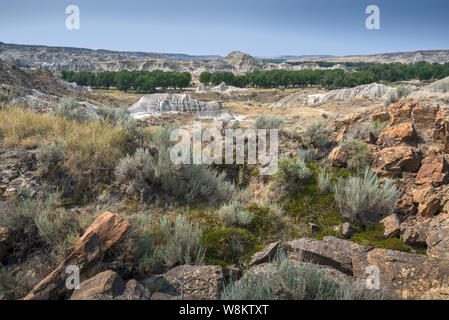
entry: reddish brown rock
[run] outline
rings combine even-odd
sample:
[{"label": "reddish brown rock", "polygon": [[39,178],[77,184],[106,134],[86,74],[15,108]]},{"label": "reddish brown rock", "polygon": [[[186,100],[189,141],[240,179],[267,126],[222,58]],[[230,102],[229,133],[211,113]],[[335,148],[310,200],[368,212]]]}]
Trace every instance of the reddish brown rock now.
[{"label": "reddish brown rock", "polygon": [[371,120],[372,122],[376,121],[385,122],[390,120],[390,116],[388,112],[379,112],[371,115]]},{"label": "reddish brown rock", "polygon": [[335,121],[335,125],[336,131],[337,131],[343,128],[348,127],[355,123],[356,122],[361,119],[361,116],[357,114],[358,115],[351,116],[344,119],[343,120]]},{"label": "reddish brown rock", "polygon": [[418,208],[418,214],[423,217],[428,217],[426,218],[432,217],[436,214],[437,214],[441,207],[441,199],[439,195],[435,194],[427,198],[425,198],[419,203]]},{"label": "reddish brown rock", "polygon": [[396,214],[392,214],[380,221],[384,226],[384,236],[387,238],[393,238],[399,236],[400,232],[400,223],[398,218]]},{"label": "reddish brown rock", "polygon": [[390,124],[396,124],[400,123],[404,121],[409,121],[411,115],[412,109],[417,105],[414,103],[407,102],[407,103],[400,102],[389,105],[388,109],[390,116]]},{"label": "reddish brown rock", "polygon": [[346,150],[340,145],[339,145],[330,152],[328,156],[328,160],[330,165],[336,167],[346,167],[346,164],[348,155]]},{"label": "reddish brown rock", "polygon": [[413,122],[417,124],[420,128],[424,128],[433,127],[435,124],[438,108],[437,106],[426,104],[418,104],[412,109],[411,114],[411,118]]},{"label": "reddish brown rock", "polygon": [[120,294],[121,295],[115,297],[115,300],[150,300],[150,292],[141,284],[137,281],[133,279],[130,279],[126,284],[126,286],[124,292]]},{"label": "reddish brown rock", "polygon": [[391,147],[385,148],[376,152],[373,156],[373,165],[374,171],[381,175],[401,176],[403,172],[414,172],[418,171],[421,163],[419,153],[417,149],[413,147],[409,146],[398,146],[396,147]]},{"label": "reddish brown rock", "polygon": [[377,143],[380,147],[389,147],[402,144],[407,144],[411,145],[416,146],[418,139],[418,137],[411,123],[403,123],[385,128],[381,133],[378,138]]},{"label": "reddish brown rock", "polygon": [[427,157],[423,159],[422,163],[417,175],[415,183],[419,185],[423,185],[423,184],[435,186],[439,186],[448,183],[449,179],[449,166],[444,156],[440,154],[441,155],[432,155]]},{"label": "reddish brown rock", "polygon": [[118,241],[123,236],[130,226],[129,223],[117,215],[110,212],[105,212],[97,218],[76,243],[73,251],[66,260],[65,260],[52,272],[32,289],[28,295],[23,299],[28,300],[52,300],[64,298],[69,292],[65,285],[66,277],[66,267],[70,265],[77,266],[80,271],[81,279],[98,266],[103,258],[105,251]]}]

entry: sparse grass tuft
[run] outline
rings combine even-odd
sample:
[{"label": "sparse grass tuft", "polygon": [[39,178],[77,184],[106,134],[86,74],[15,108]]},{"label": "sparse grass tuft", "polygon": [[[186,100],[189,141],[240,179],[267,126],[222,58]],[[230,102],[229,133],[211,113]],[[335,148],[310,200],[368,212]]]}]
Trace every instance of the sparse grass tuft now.
[{"label": "sparse grass tuft", "polygon": [[283,118],[279,116],[271,115],[260,115],[256,120],[255,125],[256,129],[279,129],[283,126],[285,122]]}]

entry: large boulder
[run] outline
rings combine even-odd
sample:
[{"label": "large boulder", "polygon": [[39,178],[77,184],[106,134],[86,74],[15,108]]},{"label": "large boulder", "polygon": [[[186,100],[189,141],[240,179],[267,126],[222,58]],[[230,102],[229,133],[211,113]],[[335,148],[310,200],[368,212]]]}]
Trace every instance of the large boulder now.
[{"label": "large boulder", "polygon": [[382,147],[389,147],[402,144],[407,144],[411,145],[416,146],[418,141],[418,137],[411,123],[403,123],[385,128],[381,133],[377,141],[377,144]]},{"label": "large boulder", "polygon": [[431,155],[427,157],[422,160],[421,166],[417,174],[415,182],[418,185],[427,185],[436,187],[445,184],[449,181],[449,166],[444,156],[440,154],[438,155]]},{"label": "large boulder", "polygon": [[75,289],[72,294],[70,300],[111,300],[115,297],[119,295],[124,291],[126,286],[125,283],[120,276],[116,273],[112,271],[108,270],[100,273],[89,279],[84,281],[80,284],[79,289]]},{"label": "large boulder", "polygon": [[51,273],[34,287],[24,299],[27,300],[51,300],[61,299],[70,293],[65,284],[67,275],[65,270],[69,266],[75,266],[79,268],[81,279],[88,277],[96,268],[100,263],[107,249],[119,241],[128,229],[130,225],[127,221],[117,215],[110,212],[105,212],[98,217],[94,221],[88,228],[81,238],[76,243],[73,252]]},{"label": "large boulder", "polygon": [[424,255],[412,254],[385,249],[374,249],[354,255],[352,260],[354,271],[354,275],[357,280],[365,282],[369,280],[370,274],[368,271],[376,268],[379,279],[379,288],[384,291],[392,293],[395,296],[406,299],[437,299],[448,298],[449,290],[449,263],[445,260],[430,258]]},{"label": "large boulder", "polygon": [[206,300],[218,300],[223,286],[223,274],[221,266],[208,265],[202,266],[182,265],[172,269],[161,275],[153,276],[142,281],[143,285],[152,292],[157,291],[173,297],[185,295],[191,299]]},{"label": "large boulder", "polygon": [[382,149],[373,154],[373,167],[375,172],[381,175],[397,176],[401,176],[403,172],[418,172],[421,163],[419,151],[414,147],[403,145],[402,146],[390,147]]},{"label": "large boulder", "polygon": [[148,290],[143,287],[140,283],[133,279],[128,281],[126,284],[118,274],[110,270],[108,270],[97,274],[91,278],[82,282],[79,287],[80,288],[74,290],[70,299],[73,300],[150,300],[150,294]]},{"label": "large boulder", "polygon": [[412,219],[414,220],[409,220],[402,223],[400,227],[401,227],[401,233],[400,237],[406,244],[417,247],[426,247],[426,241],[430,226],[430,220],[418,220]]},{"label": "large boulder", "polygon": [[258,252],[253,255],[249,263],[249,267],[250,266],[266,262],[268,262],[274,257],[282,243],[281,241],[277,241],[275,242],[270,244],[261,251]]},{"label": "large boulder", "polygon": [[400,223],[398,218],[396,214],[392,214],[380,221],[384,226],[384,236],[387,238],[393,238],[399,236],[400,232]]},{"label": "large boulder", "polygon": [[352,252],[362,247],[349,241],[340,239],[333,237],[325,237],[323,241],[312,239],[303,238],[294,240],[287,242],[284,246],[287,250],[293,252],[298,260],[329,266],[342,272],[347,274],[352,275]]},{"label": "large boulder", "polygon": [[341,167],[339,168],[346,167],[346,166],[348,158],[348,154],[344,147],[341,145],[339,145],[330,152],[328,156],[328,160],[330,165],[336,167]]},{"label": "large boulder", "polygon": [[426,241],[427,245],[427,256],[431,257],[449,260],[449,213],[445,213],[437,216],[431,220],[429,224],[429,228]]}]

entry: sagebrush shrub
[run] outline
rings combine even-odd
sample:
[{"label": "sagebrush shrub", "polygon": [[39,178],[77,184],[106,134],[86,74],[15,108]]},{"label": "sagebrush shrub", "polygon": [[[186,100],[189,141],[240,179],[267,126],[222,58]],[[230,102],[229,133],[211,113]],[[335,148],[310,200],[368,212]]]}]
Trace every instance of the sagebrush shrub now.
[{"label": "sagebrush shrub", "polygon": [[336,300],[369,299],[380,299],[381,295],[373,293],[368,293],[369,290],[357,287],[348,283],[338,284],[327,278],[326,278],[324,270],[313,264],[289,260],[286,253],[279,252],[271,263],[264,271],[257,273],[250,271],[246,274],[238,282],[232,282],[224,287],[220,299],[227,300]]},{"label": "sagebrush shrub", "polygon": [[292,194],[296,193],[299,189],[306,185],[310,183],[313,177],[313,173],[306,165],[303,160],[297,160],[290,158],[282,158],[278,164],[278,169],[276,173],[272,177],[274,182],[273,186]]},{"label": "sagebrush shrub", "polygon": [[397,91],[391,91],[387,96],[386,100],[384,101],[384,105],[387,106],[393,103],[394,103],[398,102],[400,97],[398,95]]},{"label": "sagebrush shrub", "polygon": [[55,193],[49,195],[45,198],[31,199],[22,200],[15,209],[5,210],[0,217],[0,225],[5,226],[14,231],[21,242],[21,249],[25,254],[30,250],[44,247],[49,248],[56,262],[63,260],[73,248],[74,244],[81,234],[83,230],[80,217],[63,209],[56,209],[55,206],[59,196]]},{"label": "sagebrush shrub", "polygon": [[177,165],[173,164],[170,158],[170,149],[161,146],[156,158],[147,150],[139,148],[133,156],[127,156],[121,160],[116,169],[116,175],[117,181],[121,183],[124,190],[130,195],[139,196],[141,200],[152,192],[164,192],[174,196],[180,201],[191,203],[206,203],[213,205],[228,201],[232,198],[235,189],[234,185],[225,179],[225,173],[219,173],[202,165]]},{"label": "sagebrush shrub", "polygon": [[327,194],[331,192],[332,188],[332,184],[331,184],[333,176],[332,171],[328,168],[322,168],[318,173],[317,178],[317,182],[318,188],[322,194]]},{"label": "sagebrush shrub", "polygon": [[155,161],[153,157],[147,149],[139,148],[132,156],[128,155],[121,159],[115,170],[115,175],[117,180],[128,195],[138,195],[143,200],[144,195],[148,195],[152,187],[156,180],[155,171]]},{"label": "sagebrush shrub", "polygon": [[410,95],[412,93],[413,89],[413,87],[409,85],[401,85],[403,84],[396,86],[396,90],[398,98],[406,97]]},{"label": "sagebrush shrub", "polygon": [[371,224],[379,222],[382,218],[391,213],[395,206],[395,204],[400,195],[400,191],[395,185],[394,180],[388,179],[381,179],[367,166],[363,176],[354,176],[350,177],[346,180],[340,178],[334,188],[334,197],[340,208],[342,216],[361,227],[365,227]]},{"label": "sagebrush shrub", "polygon": [[363,171],[366,167],[370,165],[371,161],[371,149],[368,144],[364,142],[356,140],[345,140],[342,145],[343,149],[347,152],[347,167],[354,170],[359,171]]},{"label": "sagebrush shrub", "polygon": [[166,218],[162,218],[160,222],[160,231],[165,243],[160,247],[160,254],[164,263],[168,268],[178,264],[202,264],[206,250],[202,244],[203,231],[198,223],[190,223],[183,215],[178,215],[173,223]]},{"label": "sagebrush shrub", "polygon": [[59,100],[59,102],[52,105],[53,113],[60,116],[70,120],[75,120],[81,122],[85,121],[89,121],[93,117],[96,115],[88,111],[75,100],[73,98],[65,97]]},{"label": "sagebrush shrub", "polygon": [[284,124],[285,122],[283,118],[279,116],[271,115],[261,115],[256,119],[255,126],[258,129],[277,129],[281,128]]},{"label": "sagebrush shrub", "polygon": [[375,120],[372,124],[372,126],[371,131],[375,138],[377,139],[382,131],[388,126],[388,123],[386,122],[382,122],[379,120]]},{"label": "sagebrush shrub", "polygon": [[49,173],[62,165],[66,158],[66,144],[64,140],[58,138],[58,142],[44,142],[40,144],[36,156],[38,163],[38,168],[41,174],[49,174]]},{"label": "sagebrush shrub", "polygon": [[319,150],[326,149],[329,143],[329,138],[332,133],[332,130],[329,125],[322,121],[317,121],[307,126],[305,131],[303,140],[306,145],[310,148],[315,148]]},{"label": "sagebrush shrub", "polygon": [[307,163],[313,161],[315,156],[315,152],[310,149],[306,149],[300,148],[298,152],[298,158],[303,161]]},{"label": "sagebrush shrub", "polygon": [[218,213],[224,224],[228,227],[244,227],[250,224],[254,218],[254,215],[245,209],[244,205],[240,202],[234,200],[228,204],[221,207]]}]

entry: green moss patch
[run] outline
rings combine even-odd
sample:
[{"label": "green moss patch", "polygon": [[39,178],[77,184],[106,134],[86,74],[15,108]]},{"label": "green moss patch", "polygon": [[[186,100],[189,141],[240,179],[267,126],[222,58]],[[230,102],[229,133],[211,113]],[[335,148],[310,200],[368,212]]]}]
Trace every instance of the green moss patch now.
[{"label": "green moss patch", "polygon": [[243,259],[249,259],[256,251],[263,249],[263,245],[257,245],[256,237],[247,230],[238,228],[229,228],[227,229],[223,229],[210,232],[204,235],[203,242],[207,250],[205,259],[209,263],[218,264],[222,266],[233,264],[238,264]]},{"label": "green moss patch", "polygon": [[374,225],[370,226],[363,232],[354,234],[350,240],[361,245],[368,246],[372,246],[376,248],[381,248],[399,251],[407,252],[411,252],[412,248],[404,243],[401,239],[395,238],[386,239],[384,236],[384,225],[381,223],[379,223]]}]

